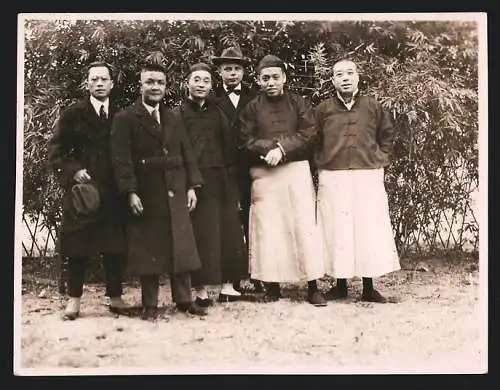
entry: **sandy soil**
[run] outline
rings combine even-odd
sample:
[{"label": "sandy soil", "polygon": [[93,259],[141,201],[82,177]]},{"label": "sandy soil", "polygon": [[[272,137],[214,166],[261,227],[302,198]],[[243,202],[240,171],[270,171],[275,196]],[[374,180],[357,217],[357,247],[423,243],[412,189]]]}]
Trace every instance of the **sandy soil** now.
[{"label": "sandy soil", "polygon": [[[61,312],[65,301],[51,285],[24,281],[19,320],[20,345],[15,358],[22,374],[54,374],[63,373],[86,374],[177,373],[312,372],[351,373],[399,372],[484,372],[486,359],[484,318],[477,265],[469,263],[447,262],[434,259],[424,263],[405,265],[404,269],[376,280],[376,287],[384,294],[395,297],[399,302],[390,304],[369,304],[357,301],[361,291],[361,281],[355,280],[350,283],[351,299],[343,302],[329,302],[328,307],[316,308],[305,301],[306,285],[286,286],[283,299],[275,303],[259,303],[241,302],[216,304],[204,319],[177,312],[172,305],[168,282],[163,286],[159,297],[166,313],[155,322],[142,321],[139,317],[114,316],[105,306],[104,289],[101,285],[86,286],[82,306],[82,316],[75,321],[61,321]],[[135,285],[127,285],[124,297],[128,303],[140,304],[140,291]],[[331,281],[326,277],[319,285],[326,292]]]}]

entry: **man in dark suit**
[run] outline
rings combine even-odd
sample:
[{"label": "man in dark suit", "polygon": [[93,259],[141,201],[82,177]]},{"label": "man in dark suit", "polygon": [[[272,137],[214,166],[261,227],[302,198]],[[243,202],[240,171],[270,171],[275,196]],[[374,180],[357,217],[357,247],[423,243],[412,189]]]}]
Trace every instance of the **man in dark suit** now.
[{"label": "man in dark suit", "polygon": [[142,320],[156,319],[159,293],[159,275],[169,273],[172,292],[172,298],[179,311],[199,315],[207,315],[206,310],[195,305],[192,299],[190,273],[201,267],[189,214],[196,207],[197,199],[195,189],[203,183],[192,149],[182,122],[167,109],[162,102],[166,89],[166,72],[160,64],[145,64],[140,70],[140,89],[141,95],[135,103],[115,116],[111,134],[111,153],[115,179],[121,196],[128,201],[129,210],[126,226],[129,272],[140,277],[143,309]]},{"label": "man in dark suit", "polygon": [[[226,115],[230,122],[233,134],[237,137],[238,131],[238,115],[250,100],[258,93],[242,83],[244,73],[244,66],[250,62],[243,55],[241,51],[238,47],[230,47],[222,51],[221,57],[215,57],[211,60],[217,68],[222,80],[222,85],[215,89],[215,101]],[[248,233],[249,221],[251,179],[250,177],[248,161],[243,153],[239,153],[237,165],[237,182],[239,194],[240,214],[240,219],[244,232],[246,244],[248,248],[249,237]],[[258,281],[252,280],[256,291],[262,291],[262,284]],[[234,281],[234,288],[241,291],[241,285],[240,281]]]},{"label": "man in dark suit", "polygon": [[[110,297],[110,310],[121,313],[128,308],[122,299],[122,271],[125,261],[125,239],[119,200],[112,176],[111,163],[109,152],[109,136],[112,119],[117,109],[108,97],[113,87],[112,70],[109,64],[102,62],[94,62],[88,66],[85,83],[90,96],[66,109],[58,120],[55,133],[48,145],[48,160],[65,192],[63,196],[63,218],[60,236],[60,255],[68,259],[68,290],[69,300],[62,319],[74,320],[79,314],[86,264],[90,256],[102,256],[106,278],[106,295]],[[81,205],[92,204],[99,208],[92,212],[81,207],[75,209],[74,202],[80,200],[84,201]],[[89,211],[88,216],[77,212],[82,211]]]}]

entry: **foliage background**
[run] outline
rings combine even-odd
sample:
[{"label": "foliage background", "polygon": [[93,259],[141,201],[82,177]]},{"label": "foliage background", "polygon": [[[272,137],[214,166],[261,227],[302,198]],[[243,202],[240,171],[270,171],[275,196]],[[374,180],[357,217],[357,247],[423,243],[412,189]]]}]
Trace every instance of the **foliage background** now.
[{"label": "foliage background", "polygon": [[60,191],[46,163],[47,142],[53,134],[55,122],[61,110],[84,96],[82,85],[84,66],[96,59],[106,60],[115,66],[115,85],[113,95],[122,107],[132,103],[138,95],[137,63],[146,58],[162,61],[167,68],[169,84],[165,101],[170,107],[178,104],[185,97],[184,78],[190,63],[209,60],[230,45],[239,45],[245,56],[253,60],[245,75],[247,82],[255,86],[255,65],[262,56],[273,52],[287,63],[288,88],[310,99],[314,105],[332,94],[331,72],[333,62],[344,57],[353,58],[361,67],[360,91],[378,99],[392,115],[398,128],[392,164],[386,171],[386,181],[395,240],[402,256],[410,252],[422,253],[478,249],[479,228],[475,213],[474,196],[478,189],[478,56],[477,27],[475,22],[431,21],[211,21],[135,20],[125,21],[103,20],[27,20],[25,24],[24,91],[23,220],[32,239],[30,244],[23,243],[23,256],[48,256],[60,219]]}]

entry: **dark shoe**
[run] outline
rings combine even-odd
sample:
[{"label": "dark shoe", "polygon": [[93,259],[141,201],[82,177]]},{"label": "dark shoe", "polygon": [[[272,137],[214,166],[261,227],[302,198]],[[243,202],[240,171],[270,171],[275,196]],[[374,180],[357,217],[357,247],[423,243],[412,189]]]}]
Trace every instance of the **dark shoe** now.
[{"label": "dark shoe", "polygon": [[157,315],[157,308],[143,308],[142,314],[141,315],[141,319],[144,320],[152,320],[156,319]]},{"label": "dark shoe", "polygon": [[253,284],[254,290],[257,294],[258,293],[264,292],[264,287],[262,282],[258,280],[251,279],[251,283]]},{"label": "dark shoe", "polygon": [[266,292],[262,299],[262,302],[266,303],[275,302],[279,301],[280,297],[281,299],[282,297],[281,293],[270,292]]},{"label": "dark shoe", "polygon": [[213,299],[209,298],[204,299],[197,297],[196,298],[194,303],[198,306],[202,308],[207,308],[214,305],[214,303]]},{"label": "dark shoe", "polygon": [[195,303],[179,303],[175,305],[180,312],[186,313],[186,312],[193,315],[204,316],[208,315],[208,311],[204,308],[199,306]]},{"label": "dark shoe", "polygon": [[363,292],[361,300],[364,301],[369,302],[382,303],[386,303],[388,302],[387,298],[383,296],[376,290],[372,290],[371,293],[367,293]]},{"label": "dark shoe", "polygon": [[239,301],[254,302],[258,300],[256,296],[245,294],[241,294],[240,296],[236,296],[219,293],[218,302],[223,303]]},{"label": "dark shoe", "polygon": [[228,295],[226,294],[220,293],[218,297],[218,301],[222,303],[229,302],[234,302],[240,300],[241,296]]},{"label": "dark shoe", "polygon": [[334,286],[325,294],[327,300],[333,300],[346,299],[348,294],[346,289],[340,289],[336,286]]},{"label": "dark shoe", "polygon": [[109,308],[110,312],[117,314],[127,315],[131,315],[130,314],[132,310],[132,307],[126,304],[122,299],[123,298],[111,298]]},{"label": "dark shoe", "polygon": [[317,307],[327,306],[327,303],[325,299],[322,294],[318,291],[313,292],[315,293],[309,294],[308,295],[308,299],[307,297],[308,302]]}]

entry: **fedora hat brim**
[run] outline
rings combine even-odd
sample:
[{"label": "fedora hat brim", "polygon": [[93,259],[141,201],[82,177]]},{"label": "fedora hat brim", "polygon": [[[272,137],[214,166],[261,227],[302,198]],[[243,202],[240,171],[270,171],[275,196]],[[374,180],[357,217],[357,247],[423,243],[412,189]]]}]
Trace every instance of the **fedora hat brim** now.
[{"label": "fedora hat brim", "polygon": [[249,62],[248,59],[244,58],[234,57],[213,57],[211,62],[215,65],[219,65],[225,63],[231,63],[246,64]]}]

